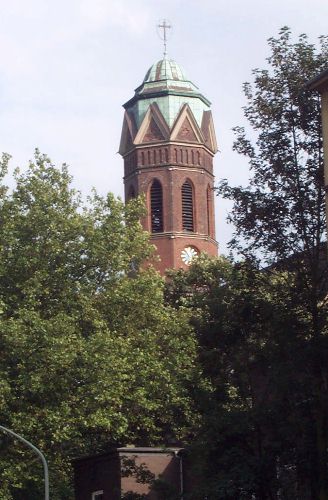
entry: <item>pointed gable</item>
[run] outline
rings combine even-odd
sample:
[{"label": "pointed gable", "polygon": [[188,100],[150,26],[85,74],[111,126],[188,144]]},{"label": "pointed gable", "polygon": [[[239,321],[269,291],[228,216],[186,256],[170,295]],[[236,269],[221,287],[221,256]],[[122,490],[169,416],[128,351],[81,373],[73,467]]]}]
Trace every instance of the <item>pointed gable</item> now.
[{"label": "pointed gable", "polygon": [[185,142],[200,143],[204,143],[204,138],[202,133],[194,117],[188,104],[185,104],[177,117],[172,129],[170,140]]},{"label": "pointed gable", "polygon": [[153,117],[151,117],[148,127],[143,137],[143,138],[142,142],[146,143],[147,142],[155,142],[164,140],[165,138],[162,133]]},{"label": "pointed gable", "polygon": [[201,129],[205,138],[205,143],[208,148],[215,154],[218,150],[213,120],[211,111],[204,111],[202,120],[202,124]]},{"label": "pointed gable", "polygon": [[126,111],[124,117],[120,144],[118,152],[123,155],[127,152],[133,147],[133,143],[136,132],[136,128],[133,117]]},{"label": "pointed gable", "polygon": [[134,144],[141,144],[145,143],[165,141],[169,139],[169,129],[161,112],[158,107],[157,103],[152,103],[149,107],[139,129],[134,141]]},{"label": "pointed gable", "polygon": [[188,142],[198,142],[197,138],[192,126],[188,117],[185,117],[185,118],[177,134],[176,139],[177,141]]}]

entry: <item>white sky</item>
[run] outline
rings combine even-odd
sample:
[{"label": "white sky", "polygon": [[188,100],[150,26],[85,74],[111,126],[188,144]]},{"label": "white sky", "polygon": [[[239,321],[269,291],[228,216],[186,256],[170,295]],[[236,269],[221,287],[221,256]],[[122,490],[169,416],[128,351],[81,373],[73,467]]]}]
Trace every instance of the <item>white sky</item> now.
[{"label": "white sky", "polygon": [[[77,188],[87,195],[93,185],[102,195],[109,191],[123,196],[123,161],[117,153],[123,117],[122,104],[132,97],[135,89],[142,81],[147,69],[156,61],[162,58],[162,43],[156,33],[155,27],[159,19],[168,18],[174,26],[168,45],[168,56],[183,66],[189,77],[212,103],[212,108],[220,151],[215,158],[216,179],[227,178],[234,184],[247,183],[248,169],[245,159],[232,152],[233,133],[230,128],[244,123],[241,107],[245,104],[241,88],[243,81],[251,81],[251,69],[264,66],[269,53],[266,41],[270,36],[277,36],[280,28],[285,25],[290,26],[294,34],[307,33],[313,43],[322,34],[327,34],[328,16],[328,0],[119,0],[0,0],[0,151],[9,152],[13,157],[11,165],[24,167],[32,157],[35,147],[48,154],[55,164],[68,163]],[[229,205],[216,198],[217,239],[223,252],[233,229],[224,222]]]}]

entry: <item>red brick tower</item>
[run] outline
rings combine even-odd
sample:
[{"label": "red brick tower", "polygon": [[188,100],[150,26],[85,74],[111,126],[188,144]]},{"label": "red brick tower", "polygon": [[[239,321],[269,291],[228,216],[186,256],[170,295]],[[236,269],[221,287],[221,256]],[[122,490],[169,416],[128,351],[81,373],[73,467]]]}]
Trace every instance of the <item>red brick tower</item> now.
[{"label": "red brick tower", "polygon": [[151,233],[151,241],[156,245],[161,261],[156,267],[163,275],[168,268],[186,268],[197,254],[204,252],[213,256],[217,256],[217,245],[215,238],[213,181],[213,157],[217,150],[214,127],[210,107],[210,103],[186,77],[182,69],[174,61],[164,58],[152,66],[147,73],[143,82],[136,90],[134,97],[124,105],[125,113],[119,152],[124,157],[124,180],[126,201],[142,193],[146,195],[148,215],[142,222],[145,229]]}]

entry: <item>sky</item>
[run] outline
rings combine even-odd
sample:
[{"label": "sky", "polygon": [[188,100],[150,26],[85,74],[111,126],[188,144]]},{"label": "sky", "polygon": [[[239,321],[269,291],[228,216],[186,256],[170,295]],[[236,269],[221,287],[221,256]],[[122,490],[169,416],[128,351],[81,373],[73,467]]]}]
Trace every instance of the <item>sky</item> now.
[{"label": "sky", "polygon": [[[149,67],[162,57],[162,42],[155,29],[160,19],[167,18],[173,26],[168,43],[168,56],[178,62],[185,70],[189,78],[211,102],[220,153],[215,156],[216,182],[225,177],[233,184],[247,184],[249,173],[247,161],[232,151],[233,137],[232,127],[246,124],[242,110],[245,100],[242,90],[243,82],[252,80],[251,69],[265,67],[268,52],[267,38],[278,36],[279,28],[288,25],[296,37],[305,32],[314,44],[319,36],[327,33],[328,1],[322,0],[197,0],[0,0],[0,150],[12,155],[11,166],[24,168],[32,158],[36,147],[49,156],[56,165],[67,163],[74,178],[74,186],[87,196],[93,186],[103,195],[110,191],[119,196],[123,196],[123,162],[118,152],[123,116],[122,104],[132,97],[135,89],[142,81]],[[226,245],[234,228],[226,223],[226,216],[231,208],[230,204],[216,198],[217,239],[222,253],[227,253]]]}]

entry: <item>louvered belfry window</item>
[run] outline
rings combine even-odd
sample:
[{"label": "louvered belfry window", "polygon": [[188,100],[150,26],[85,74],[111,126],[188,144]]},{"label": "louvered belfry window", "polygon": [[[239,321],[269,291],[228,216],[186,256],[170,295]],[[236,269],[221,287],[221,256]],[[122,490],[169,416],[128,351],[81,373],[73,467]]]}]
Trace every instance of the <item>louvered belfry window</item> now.
[{"label": "louvered belfry window", "polygon": [[182,222],[183,230],[193,232],[194,230],[193,202],[193,189],[191,184],[187,179],[182,186]]},{"label": "louvered belfry window", "polygon": [[152,184],[150,193],[151,203],[151,231],[154,233],[163,232],[163,199],[162,188],[161,184],[158,180],[154,180]]}]

